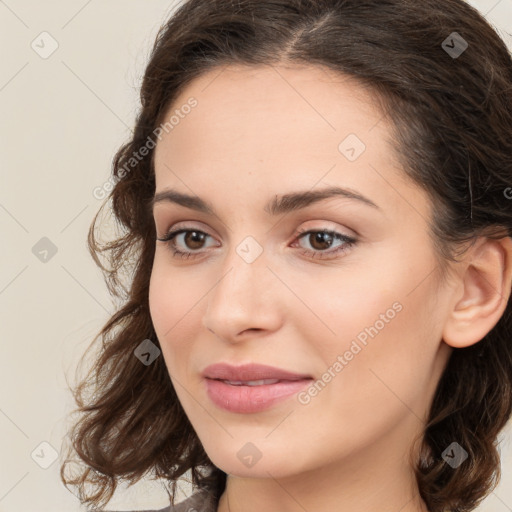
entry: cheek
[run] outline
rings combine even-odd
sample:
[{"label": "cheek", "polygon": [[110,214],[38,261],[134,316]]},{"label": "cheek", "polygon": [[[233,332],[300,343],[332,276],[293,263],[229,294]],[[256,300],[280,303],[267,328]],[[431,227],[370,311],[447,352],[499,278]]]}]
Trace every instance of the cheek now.
[{"label": "cheek", "polygon": [[155,257],[155,262],[151,276],[149,291],[149,309],[154,328],[160,343],[164,358],[170,371],[174,369],[175,362],[183,358],[192,345],[190,338],[191,334],[197,327],[199,302],[205,293],[199,283],[195,283],[175,272],[169,272]]},{"label": "cheek", "polygon": [[408,275],[402,271],[382,277],[380,286],[375,286],[375,281],[358,279],[353,276],[338,282],[325,283],[323,290],[309,295],[308,304],[334,333],[312,314],[296,315],[301,335],[315,349],[310,360],[319,362],[314,367],[322,373],[316,376],[318,394],[311,390],[311,400],[302,411],[309,418],[314,418],[315,425],[323,425],[326,435],[333,436],[333,445],[345,446],[350,440],[361,439],[370,442],[405,417],[414,423],[417,419],[411,411],[420,416],[425,405],[426,391],[431,376],[438,344],[429,326],[432,322],[428,314],[428,294],[432,291],[426,286],[420,287],[411,293],[414,272]]},{"label": "cheek", "polygon": [[201,306],[201,301],[206,299],[209,284],[200,275],[189,268],[185,270],[171,267],[166,259],[171,257],[166,252],[164,248],[156,252],[150,280],[149,293],[149,304],[151,317],[157,334],[162,337],[162,341],[171,338],[173,333],[181,329],[194,315],[197,323],[197,314]]},{"label": "cheek", "polygon": [[[399,259],[395,251],[390,250],[388,256],[381,252],[379,261],[365,266],[365,270],[347,267],[340,269],[338,278],[332,268],[323,275],[316,275],[299,281],[295,291],[299,297],[303,297],[309,311],[302,305],[295,310],[294,317],[302,337],[311,343],[325,368],[330,368],[339,360],[337,356],[344,356],[344,366],[337,374],[344,373],[344,377],[337,380],[349,389],[366,389],[370,386],[382,386],[371,371],[380,372],[391,383],[401,381],[400,385],[418,381],[419,373],[427,371],[429,363],[433,360],[439,343],[439,333],[436,329],[436,315],[432,300],[435,295],[432,276],[426,278],[435,266],[434,261],[427,253],[423,259],[401,252]],[[357,371],[345,371],[357,367]]]}]

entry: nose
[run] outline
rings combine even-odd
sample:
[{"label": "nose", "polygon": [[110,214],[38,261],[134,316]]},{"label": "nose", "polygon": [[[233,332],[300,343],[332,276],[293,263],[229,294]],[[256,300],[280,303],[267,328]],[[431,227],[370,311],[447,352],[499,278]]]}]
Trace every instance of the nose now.
[{"label": "nose", "polygon": [[279,300],[284,291],[279,289],[279,281],[268,267],[264,252],[254,261],[247,260],[234,249],[223,263],[221,277],[208,294],[206,299],[207,303],[207,309],[203,317],[203,325],[209,330],[225,341],[235,343],[245,339],[249,335],[260,334],[277,330],[282,322],[283,303]]}]

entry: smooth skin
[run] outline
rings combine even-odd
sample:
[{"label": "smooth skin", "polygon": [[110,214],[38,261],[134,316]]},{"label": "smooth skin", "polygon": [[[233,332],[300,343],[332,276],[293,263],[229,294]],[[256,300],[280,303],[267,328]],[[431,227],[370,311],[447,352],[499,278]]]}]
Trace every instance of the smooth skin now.
[{"label": "smooth skin", "polygon": [[[192,233],[178,235],[170,242],[157,241],[150,286],[150,310],[165,362],[181,403],[212,462],[228,474],[227,487],[220,501],[218,512],[303,512],[307,510],[422,512],[428,510],[419,495],[408,456],[425,423],[437,383],[453,350],[479,342],[497,323],[509,299],[512,277],[512,239],[493,241],[480,237],[443,281],[428,229],[432,207],[425,192],[406,178],[390,143],[391,129],[370,92],[353,80],[317,66],[220,67],[191,82],[174,101],[168,115],[194,97],[199,104],[158,141],[155,151],[156,193],[170,189],[202,198],[215,210],[211,215],[168,201],[158,201],[153,208],[158,239],[171,229],[188,228]],[[209,400],[201,371],[216,362],[268,364],[321,379],[364,329],[372,327],[397,302],[402,307],[367,343],[306,405],[293,396],[261,413],[237,414],[218,408]],[[281,215],[271,215],[264,206],[275,197],[300,191],[315,191],[331,186],[346,187],[371,200],[376,206],[338,195]],[[352,162],[338,146],[353,133],[366,147]],[[337,237],[318,238],[318,234],[300,235],[297,230],[328,230],[357,239],[351,247]],[[256,447],[262,457],[250,467],[242,462],[237,453],[249,443]],[[236,251],[241,243],[246,251],[263,250],[250,264]],[[192,252],[192,257],[184,259],[173,254],[172,241],[178,250]]]}]

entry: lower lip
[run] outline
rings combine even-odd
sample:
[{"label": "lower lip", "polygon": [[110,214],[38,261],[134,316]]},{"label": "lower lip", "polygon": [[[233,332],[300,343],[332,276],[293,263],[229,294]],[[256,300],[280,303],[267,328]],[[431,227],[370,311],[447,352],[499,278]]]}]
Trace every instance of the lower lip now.
[{"label": "lower lip", "polygon": [[235,385],[231,385],[221,381],[206,378],[207,394],[215,405],[228,411],[238,413],[254,413],[263,411],[269,408],[276,403],[284,400],[300,391],[310,383],[312,379],[305,379],[293,381],[284,381],[273,384],[255,386]]}]

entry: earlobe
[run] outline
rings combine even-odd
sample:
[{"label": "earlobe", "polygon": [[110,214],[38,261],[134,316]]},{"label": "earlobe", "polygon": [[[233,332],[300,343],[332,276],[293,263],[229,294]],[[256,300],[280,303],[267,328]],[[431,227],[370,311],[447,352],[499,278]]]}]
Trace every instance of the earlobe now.
[{"label": "earlobe", "polygon": [[476,343],[485,337],[499,321],[505,310],[511,294],[512,278],[512,240],[509,236],[498,240],[482,238],[469,250],[464,259],[465,270],[461,276],[458,296],[454,298],[443,332],[443,340],[449,345],[455,348],[467,347]]}]

